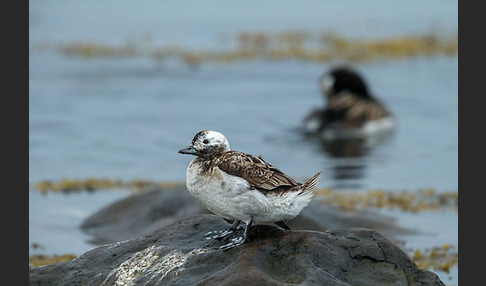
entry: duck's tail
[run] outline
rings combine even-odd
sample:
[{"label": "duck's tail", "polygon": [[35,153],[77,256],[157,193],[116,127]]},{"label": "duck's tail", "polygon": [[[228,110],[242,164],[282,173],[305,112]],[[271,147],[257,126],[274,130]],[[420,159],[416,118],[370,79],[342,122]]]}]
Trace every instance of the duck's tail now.
[{"label": "duck's tail", "polygon": [[307,193],[312,193],[317,186],[321,172],[320,170],[319,172],[315,174],[315,175],[302,185],[302,191],[300,195],[309,194]]}]

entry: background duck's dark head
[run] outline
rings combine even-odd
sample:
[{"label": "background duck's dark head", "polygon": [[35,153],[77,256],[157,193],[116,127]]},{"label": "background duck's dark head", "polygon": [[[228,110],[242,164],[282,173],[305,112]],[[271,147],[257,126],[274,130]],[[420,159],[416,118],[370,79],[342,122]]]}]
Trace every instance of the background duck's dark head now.
[{"label": "background duck's dark head", "polygon": [[359,73],[352,69],[348,67],[337,67],[324,74],[320,79],[322,90],[326,96],[331,96],[336,95],[344,91],[348,92],[364,97],[370,97],[367,85],[362,77]]}]

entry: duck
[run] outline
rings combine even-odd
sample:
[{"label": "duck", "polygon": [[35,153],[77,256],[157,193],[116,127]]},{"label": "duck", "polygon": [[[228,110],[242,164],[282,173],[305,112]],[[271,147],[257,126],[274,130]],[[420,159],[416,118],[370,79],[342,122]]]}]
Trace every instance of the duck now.
[{"label": "duck", "polygon": [[250,230],[253,224],[264,223],[274,223],[284,229],[291,230],[286,221],[296,217],[312,199],[321,172],[317,173],[304,183],[300,183],[265,161],[262,157],[230,149],[229,142],[223,134],[217,131],[209,130],[201,130],[195,134],[189,146],[178,151],[178,153],[196,156],[188,165],[186,173],[186,186],[189,193],[210,211],[228,221],[234,221],[229,229],[211,231],[205,234],[207,239],[221,239],[235,233],[242,221],[246,225],[242,236],[235,237],[227,244],[219,247],[225,250],[241,245],[248,241],[250,237]]},{"label": "duck", "polygon": [[320,88],[326,101],[325,106],[313,110],[303,119],[305,132],[308,134],[320,135],[322,139],[329,140],[355,138],[363,138],[377,134],[383,134],[392,132],[395,129],[396,121],[393,115],[387,106],[374,95],[370,90],[362,75],[352,67],[343,65],[335,67],[331,69],[319,78]]}]

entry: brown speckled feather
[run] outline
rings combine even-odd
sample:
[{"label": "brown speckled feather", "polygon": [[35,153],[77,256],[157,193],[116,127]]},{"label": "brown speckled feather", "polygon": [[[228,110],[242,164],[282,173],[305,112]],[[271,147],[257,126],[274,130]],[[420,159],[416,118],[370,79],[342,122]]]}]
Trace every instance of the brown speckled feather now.
[{"label": "brown speckled feather", "polygon": [[218,154],[210,160],[223,171],[231,175],[240,177],[248,181],[251,187],[255,188],[262,191],[284,191],[292,187],[302,185],[278,169],[264,161],[260,156],[258,157],[238,151],[231,151]]},{"label": "brown speckled feather", "polygon": [[381,105],[377,101],[373,100],[363,100],[358,102],[351,107],[349,109],[347,116],[349,118],[358,118],[363,117],[367,120],[377,120],[384,117],[389,115],[389,112]]},{"label": "brown speckled feather", "polygon": [[367,121],[380,119],[390,114],[387,109],[383,106],[375,99],[368,98],[364,99],[352,94],[341,94],[338,96],[330,97],[326,108],[323,112],[323,119],[327,127],[332,127],[358,128],[364,125]]}]

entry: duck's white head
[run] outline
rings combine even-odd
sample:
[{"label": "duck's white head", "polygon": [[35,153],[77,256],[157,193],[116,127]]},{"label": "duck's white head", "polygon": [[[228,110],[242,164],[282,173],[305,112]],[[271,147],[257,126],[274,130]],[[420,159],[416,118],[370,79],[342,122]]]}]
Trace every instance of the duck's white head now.
[{"label": "duck's white head", "polygon": [[187,154],[204,157],[205,156],[209,156],[213,154],[225,152],[230,150],[230,146],[228,141],[225,136],[221,133],[216,131],[208,130],[202,130],[195,135],[190,145],[183,149],[179,150],[179,153],[183,154]]}]

